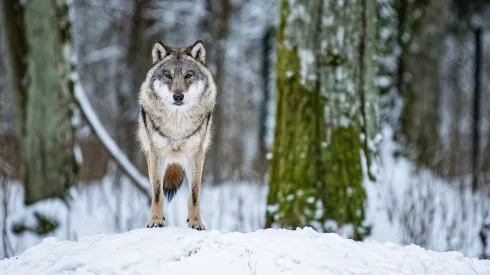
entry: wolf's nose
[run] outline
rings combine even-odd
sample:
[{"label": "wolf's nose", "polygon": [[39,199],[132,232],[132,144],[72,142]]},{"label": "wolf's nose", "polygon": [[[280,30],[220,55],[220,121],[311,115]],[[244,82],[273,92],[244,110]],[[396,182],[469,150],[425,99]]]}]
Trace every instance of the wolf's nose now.
[{"label": "wolf's nose", "polygon": [[175,92],[173,96],[174,101],[177,102],[182,102],[184,98],[184,94],[181,92]]}]

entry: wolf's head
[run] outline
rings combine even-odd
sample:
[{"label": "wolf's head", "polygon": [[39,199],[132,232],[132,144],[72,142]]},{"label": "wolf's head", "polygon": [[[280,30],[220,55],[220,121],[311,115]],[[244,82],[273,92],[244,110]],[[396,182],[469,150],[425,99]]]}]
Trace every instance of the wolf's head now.
[{"label": "wolf's head", "polygon": [[150,90],[167,106],[171,108],[182,108],[182,106],[192,106],[197,104],[205,93],[212,81],[211,74],[205,65],[206,59],[206,52],[203,43],[199,40],[191,46],[183,48],[171,48],[160,42],[155,43],[152,49],[153,66],[149,73],[146,81]]}]

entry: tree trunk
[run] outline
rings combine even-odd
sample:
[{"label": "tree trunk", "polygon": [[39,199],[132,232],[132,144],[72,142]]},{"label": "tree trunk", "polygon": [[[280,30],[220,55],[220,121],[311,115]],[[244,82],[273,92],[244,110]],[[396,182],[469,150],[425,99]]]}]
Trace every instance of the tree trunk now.
[{"label": "tree trunk", "polygon": [[436,173],[441,167],[441,139],[438,132],[440,123],[439,112],[441,93],[440,87],[441,79],[441,64],[444,51],[444,45],[447,21],[448,15],[445,8],[451,5],[450,0],[435,1],[419,0],[410,1],[404,0],[393,1],[398,21],[398,27],[396,31],[396,45],[400,50],[397,61],[396,88],[403,101],[399,118],[400,125],[394,137],[404,146],[402,153],[412,160],[419,166],[423,166],[433,169]]},{"label": "tree trunk", "polygon": [[[365,177],[375,180],[371,165],[377,146],[375,139],[378,132],[377,113],[377,90],[375,86],[376,64],[374,60],[376,52],[376,29],[375,25],[376,11],[376,0],[355,1],[338,2],[325,8],[324,13],[331,23],[322,29],[322,42],[327,44],[327,50],[322,57],[324,64],[321,68],[321,79],[322,95],[326,98],[325,111],[325,125],[326,135],[324,154],[324,196],[323,200],[326,220],[334,220],[336,224],[327,230],[337,230],[345,224],[351,224],[354,230],[349,237],[356,239],[361,239],[369,233],[368,228],[363,224],[366,195],[363,185]],[[362,164],[364,158],[368,168],[363,172]]]},{"label": "tree trunk", "polygon": [[147,29],[155,23],[154,20],[145,16],[145,12],[151,8],[152,0],[133,0],[133,15],[131,19],[131,26],[129,34],[129,42],[127,52],[126,69],[121,76],[120,83],[127,83],[127,85],[122,85],[121,90],[118,94],[119,109],[121,113],[120,120],[118,123],[118,130],[117,141],[135,165],[141,170],[146,171],[147,167],[146,159],[136,141],[135,134],[135,129],[139,112],[137,104],[137,99],[140,87],[146,76],[147,71],[151,66],[151,50],[154,43],[158,40],[163,40],[163,37],[151,36],[147,34]]},{"label": "tree trunk", "polygon": [[27,54],[27,42],[25,37],[24,18],[24,12],[20,1],[16,0],[2,0],[0,3],[0,14],[2,22],[1,26],[3,35],[3,45],[5,50],[4,55],[9,82],[9,87],[12,92],[15,103],[15,109],[17,113],[17,123],[20,135],[24,136],[25,132],[27,97],[26,79],[27,69],[27,61],[25,57]]},{"label": "tree trunk", "polygon": [[212,164],[212,174],[214,184],[219,184],[222,182],[224,166],[227,164],[223,157],[222,146],[225,141],[222,133],[224,112],[223,111],[223,105],[225,101],[226,91],[223,84],[224,82],[224,46],[225,40],[228,35],[231,4],[229,0],[207,0],[208,15],[206,22],[207,29],[211,35],[212,40],[211,44],[206,47],[211,50],[207,56],[208,62],[214,62],[216,70],[214,77],[217,85],[218,91],[217,103],[213,113],[213,141],[211,147],[210,161]]},{"label": "tree trunk", "polygon": [[[317,82],[318,70],[318,63],[314,65],[319,26],[322,14],[322,0],[308,1],[303,0],[292,3],[281,0],[280,11],[280,21],[277,39],[276,98],[276,116],[273,152],[271,167],[266,227],[277,226],[292,228],[300,226],[312,226],[316,219],[317,184],[321,177],[322,162],[321,157],[321,144],[323,133],[321,126],[323,122],[323,101],[320,97],[319,83]],[[300,9],[304,14],[300,16],[295,16]]]},{"label": "tree trunk", "polygon": [[27,60],[28,64],[29,85],[27,90],[25,135],[23,139],[23,155],[26,172],[25,185],[25,203],[30,204],[45,198],[58,197],[63,198],[68,187],[74,182],[77,170],[74,154],[74,129],[72,125],[73,109],[73,82],[68,78],[73,69],[70,60],[71,56],[69,43],[71,42],[70,27],[67,4],[61,1],[49,0],[38,0],[34,1],[27,1],[24,6],[25,16],[25,28],[29,52]]},{"label": "tree trunk", "polygon": [[257,138],[258,150],[254,163],[254,171],[256,171],[261,182],[262,182],[267,171],[267,162],[266,155],[269,149],[270,149],[267,143],[267,137],[269,128],[268,119],[270,111],[271,95],[272,64],[272,55],[275,37],[275,28],[269,27],[266,31],[262,40],[262,56],[261,69],[263,85],[259,110],[258,123],[259,121],[259,129]]},{"label": "tree trunk", "polygon": [[[351,224],[355,229],[349,237],[359,239],[368,233],[363,225],[364,217],[364,206],[366,195],[363,187],[364,175],[371,175],[370,164],[376,149],[374,138],[378,130],[377,119],[377,91],[374,84],[376,66],[374,60],[376,31],[375,26],[376,0],[341,1],[324,5],[322,1],[295,1],[291,6],[289,1],[281,1],[281,16],[278,34],[277,86],[276,123],[268,202],[267,226],[279,225],[283,227],[310,226],[327,230],[336,230],[345,224]],[[367,171],[362,170],[363,157],[367,160]],[[325,226],[325,221],[335,221],[335,227]]]}]

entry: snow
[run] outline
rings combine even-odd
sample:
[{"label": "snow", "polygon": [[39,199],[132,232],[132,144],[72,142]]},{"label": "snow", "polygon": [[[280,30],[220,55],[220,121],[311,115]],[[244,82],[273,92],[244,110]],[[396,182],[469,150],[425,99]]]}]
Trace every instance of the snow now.
[{"label": "snow", "polygon": [[337,32],[337,41],[339,46],[342,47],[344,44],[345,33],[345,29],[342,27],[338,27]]},{"label": "snow", "polygon": [[288,78],[292,78],[294,75],[294,71],[286,71],[286,77]]},{"label": "snow", "polygon": [[328,27],[333,25],[333,21],[334,21],[332,16],[323,16],[322,19],[322,25],[326,27]]},{"label": "snow", "polygon": [[274,155],[270,152],[269,151],[266,155],[266,159],[269,160],[271,160],[273,156]]},{"label": "snow", "polygon": [[396,158],[392,155],[398,146],[392,139],[394,132],[390,127],[383,127],[383,142],[381,143],[380,154],[379,180],[380,184],[368,183],[364,184],[368,198],[367,203],[366,219],[374,226],[368,239],[380,241],[389,241],[397,243],[410,243],[414,242],[428,249],[439,251],[446,251],[457,250],[467,255],[480,257],[482,249],[479,233],[485,221],[490,220],[490,202],[488,194],[484,191],[472,193],[469,179],[457,179],[452,182],[438,177],[426,169],[417,169],[413,163],[402,157]]},{"label": "snow", "polygon": [[290,14],[287,19],[287,23],[291,24],[292,23],[296,20],[303,20],[305,24],[306,23],[310,23],[311,21],[311,17],[309,12],[308,14],[307,8],[303,5],[299,4],[295,4],[294,1],[290,0],[289,3],[290,7],[294,7],[294,8],[289,10]]},{"label": "snow", "polygon": [[315,68],[314,64],[315,62],[315,57],[312,51],[308,49],[298,49],[298,54],[300,62],[301,84],[305,85],[306,81],[312,81],[316,80],[316,76],[314,72]]},{"label": "snow", "polygon": [[97,49],[90,52],[84,57],[83,61],[83,65],[88,65],[96,62],[100,62],[105,60],[122,56],[124,53],[120,46],[116,45],[110,45],[112,46],[105,47],[101,49]]},{"label": "snow", "polygon": [[[58,199],[44,200],[29,206],[24,206],[24,191],[21,184],[17,182],[9,182],[7,191],[8,211],[6,228],[8,228],[6,239],[0,237],[0,259],[6,254],[9,256],[19,255],[28,248],[38,244],[46,237],[54,237],[64,240],[76,241],[84,237],[100,234],[112,234],[125,232],[135,229],[145,227],[150,218],[150,206],[142,192],[135,192],[135,188],[126,177],[118,179],[115,174],[116,167],[112,163],[109,168],[108,176],[104,178],[102,182],[89,182],[82,185],[72,187],[69,191],[69,201],[65,203]],[[249,232],[259,229],[263,226],[265,217],[267,189],[265,185],[260,185],[248,182],[225,183],[221,186],[212,186],[205,182],[201,188],[201,215],[206,228],[210,230],[217,229],[223,232],[230,232],[234,231]],[[172,226],[186,226],[187,208],[189,193],[187,182],[182,187],[171,202],[165,204],[165,214],[167,225]],[[35,211],[60,222],[59,228],[48,235],[41,236],[28,232],[21,234],[15,234],[12,230],[14,224],[21,223],[31,226],[35,225],[33,217]],[[0,203],[0,220],[3,220],[3,205]],[[4,245],[3,240],[6,240],[7,252],[3,251]],[[3,191],[0,189],[0,199],[4,200]],[[0,222],[0,230],[4,226]]]},{"label": "snow", "polygon": [[197,231],[186,228],[168,227],[164,228],[138,229],[118,235],[100,235],[84,238],[76,242],[47,238],[40,244],[27,250],[21,256],[0,261],[0,269],[11,275],[25,275],[114,274],[194,274],[230,274],[231,270],[234,275],[267,274],[412,274],[446,274],[490,274],[490,261],[467,258],[458,252],[440,252],[428,251],[414,245],[404,247],[390,243],[381,243],[373,241],[357,242],[343,238],[334,233],[318,233],[310,228],[293,230],[275,229],[260,230],[249,233],[223,233],[217,230],[207,231]]}]

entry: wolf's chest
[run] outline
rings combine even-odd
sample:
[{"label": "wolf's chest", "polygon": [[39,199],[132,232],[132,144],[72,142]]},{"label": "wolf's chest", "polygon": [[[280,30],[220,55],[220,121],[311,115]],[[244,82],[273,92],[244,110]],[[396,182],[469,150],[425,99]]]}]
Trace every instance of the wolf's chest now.
[{"label": "wolf's chest", "polygon": [[152,141],[155,147],[159,148],[160,149],[169,149],[175,152],[178,152],[182,150],[188,140],[178,140],[172,139],[168,137],[163,136],[157,132],[154,132],[152,136]]},{"label": "wolf's chest", "polygon": [[186,148],[197,147],[202,143],[203,135],[203,126],[206,127],[209,120],[209,115],[205,115],[198,117],[182,117],[178,115],[173,116],[166,116],[158,119],[156,118],[149,118],[151,133],[149,137],[154,147],[169,152],[180,152],[185,150]]}]

